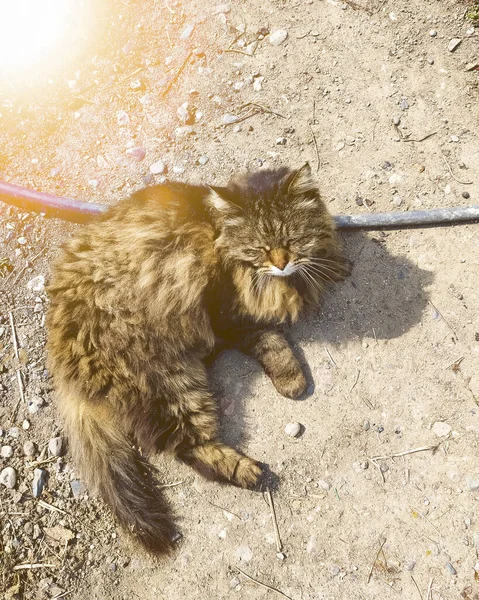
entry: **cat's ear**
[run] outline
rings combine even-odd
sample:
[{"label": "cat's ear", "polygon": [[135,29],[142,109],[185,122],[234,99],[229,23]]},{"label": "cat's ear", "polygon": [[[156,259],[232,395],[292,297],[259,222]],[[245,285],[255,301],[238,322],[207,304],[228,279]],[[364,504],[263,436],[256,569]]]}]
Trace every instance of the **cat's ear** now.
[{"label": "cat's ear", "polygon": [[286,184],[287,186],[287,193],[294,195],[303,195],[313,191],[317,190],[317,185],[313,177],[309,163],[307,161],[302,167],[288,176]]},{"label": "cat's ear", "polygon": [[228,188],[212,186],[209,186],[209,193],[205,199],[205,204],[208,206],[225,215],[239,212],[242,209],[228,196],[230,196]]}]

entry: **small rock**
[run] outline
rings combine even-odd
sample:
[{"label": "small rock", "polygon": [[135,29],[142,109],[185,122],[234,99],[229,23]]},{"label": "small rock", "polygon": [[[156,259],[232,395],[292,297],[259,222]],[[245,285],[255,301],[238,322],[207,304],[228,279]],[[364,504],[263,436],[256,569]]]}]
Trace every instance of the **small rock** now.
[{"label": "small rock", "polygon": [[150,165],[149,169],[151,173],[155,175],[164,173],[166,170],[166,166],[163,161],[159,160]]},{"label": "small rock", "polygon": [[46,480],[48,474],[46,470],[37,468],[34,471],[34,476],[32,484],[32,488],[33,496],[36,498],[40,496],[43,490]]},{"label": "small rock", "polygon": [[63,449],[63,439],[60,437],[56,437],[51,439],[50,440],[48,446],[50,454],[53,456],[61,456]]},{"label": "small rock", "polygon": [[403,204],[403,200],[400,196],[396,195],[393,199],[393,204],[394,202],[395,206],[399,207]]},{"label": "small rock", "polygon": [[45,277],[42,275],[38,275],[30,280],[27,284],[27,288],[33,292],[40,293],[44,291],[45,289]]},{"label": "small rock", "polygon": [[74,480],[70,482],[70,487],[72,492],[75,499],[79,499],[82,494],[83,494],[84,490],[82,483],[78,480]]},{"label": "small rock", "polygon": [[21,245],[26,245],[27,243],[27,239],[24,237],[19,237],[17,240],[18,244]]},{"label": "small rock", "polygon": [[24,443],[23,447],[23,451],[26,457],[31,457],[35,456],[37,451],[35,443],[29,440]]},{"label": "small rock", "polygon": [[4,447],[3,445],[0,451],[0,456],[3,458],[11,458],[13,455],[13,450],[12,446],[8,445],[5,445]]},{"label": "small rock", "polygon": [[274,31],[270,34],[269,39],[270,44],[275,45],[273,46],[278,46],[284,43],[288,37],[288,33],[287,30],[282,29]]},{"label": "small rock", "polygon": [[223,115],[222,120],[223,124],[230,124],[235,123],[238,121],[238,117],[235,115],[229,113],[225,113],[227,114]]},{"label": "small rock", "polygon": [[430,37],[436,37],[437,35],[437,30],[430,30],[429,33]]},{"label": "small rock", "polygon": [[183,31],[180,36],[180,40],[185,40],[189,38],[193,32],[194,30],[194,25],[190,25],[192,24],[188,25],[187,25]]},{"label": "small rock", "polygon": [[277,552],[276,555],[278,559],[282,561],[286,559],[286,555],[282,552]]},{"label": "small rock", "polygon": [[457,143],[459,141],[459,137],[456,135],[451,135],[450,139],[452,140],[450,141]]},{"label": "small rock", "polygon": [[452,428],[450,425],[444,422],[440,421],[434,423],[432,430],[438,437],[445,437],[451,432]]},{"label": "small rock", "polygon": [[301,424],[296,422],[292,422],[287,424],[285,428],[285,432],[289,437],[296,438],[300,436],[301,432]]},{"label": "small rock", "polygon": [[209,160],[208,156],[204,155],[201,155],[198,160],[198,164],[202,165],[206,165],[207,164]]},{"label": "small rock", "polygon": [[475,477],[468,476],[466,479],[466,483],[469,491],[479,491],[479,475]]},{"label": "small rock", "polygon": [[470,193],[466,191],[463,191],[462,194],[461,194],[464,199],[469,199],[470,197]]},{"label": "small rock", "polygon": [[416,563],[415,561],[411,561],[406,565],[406,569],[409,571],[410,571],[414,570]]},{"label": "small rock", "polygon": [[18,427],[13,427],[8,430],[8,437],[10,437],[14,439],[18,439],[20,434]]},{"label": "small rock", "polygon": [[249,546],[245,545],[242,545],[237,548],[235,553],[237,558],[242,561],[245,562],[249,562],[253,556],[253,553]]},{"label": "small rock", "polygon": [[14,489],[16,482],[16,472],[14,468],[10,467],[6,467],[1,471],[0,476],[0,484],[10,489]]},{"label": "small rock", "polygon": [[144,85],[142,81],[141,80],[135,79],[130,82],[130,89],[134,90],[135,91],[140,91],[144,89]]},{"label": "small rock", "polygon": [[324,490],[327,491],[329,491],[331,486],[330,485],[327,481],[323,480],[318,480],[317,482],[319,487]]},{"label": "small rock", "polygon": [[174,167],[173,165],[173,173],[178,174],[182,174],[185,172],[186,168],[183,166],[179,165],[175,165]]},{"label": "small rock", "polygon": [[240,584],[240,580],[236,577],[234,577],[230,580],[229,585],[230,589],[234,589],[238,587]]},{"label": "small rock", "polygon": [[458,48],[462,41],[462,39],[458,38],[455,38],[451,39],[448,45],[448,50],[449,52],[453,52]]},{"label": "small rock", "polygon": [[368,431],[370,428],[370,424],[369,420],[364,420],[363,425],[363,429],[364,431]]},{"label": "small rock", "polygon": [[407,99],[403,98],[400,102],[400,108],[403,110],[407,110],[409,108],[409,104]]},{"label": "small rock", "polygon": [[215,7],[215,11],[213,11],[217,14],[221,14],[221,13],[225,14],[230,12],[231,10],[231,6],[232,5],[224,3],[226,4],[220,4]]},{"label": "small rock", "polygon": [[446,562],[445,566],[448,571],[453,575],[457,575],[457,571],[456,570],[451,563],[447,562]]},{"label": "small rock", "polygon": [[136,147],[134,148],[130,148],[126,150],[126,154],[130,156],[136,160],[140,162],[141,161],[145,158],[146,154],[146,150],[140,147]]},{"label": "small rock", "polygon": [[75,537],[75,535],[70,529],[63,527],[59,525],[56,525],[52,527],[45,527],[44,531],[47,536],[56,541],[61,543],[63,545]]},{"label": "small rock", "polygon": [[264,77],[258,77],[254,79],[253,86],[254,91],[256,91],[258,92],[262,90],[262,84],[264,80]]},{"label": "small rock", "polygon": [[399,116],[395,116],[394,118],[393,116],[393,124],[396,126],[400,125],[401,120]]},{"label": "small rock", "polygon": [[434,63],[435,62],[433,57],[428,57],[427,60],[428,64],[433,65]]},{"label": "small rock", "polygon": [[130,119],[128,114],[123,110],[119,110],[117,113],[117,121],[118,125],[123,126],[124,126],[130,123]]},{"label": "small rock", "polygon": [[194,118],[190,111],[188,102],[184,102],[177,110],[177,115],[179,120],[185,124],[190,125],[194,123]]},{"label": "small rock", "polygon": [[24,430],[28,430],[30,427],[30,422],[26,419],[24,419],[22,423],[22,427]]},{"label": "small rock", "polygon": [[276,145],[286,145],[287,141],[287,138],[283,137],[280,137],[276,139]]}]

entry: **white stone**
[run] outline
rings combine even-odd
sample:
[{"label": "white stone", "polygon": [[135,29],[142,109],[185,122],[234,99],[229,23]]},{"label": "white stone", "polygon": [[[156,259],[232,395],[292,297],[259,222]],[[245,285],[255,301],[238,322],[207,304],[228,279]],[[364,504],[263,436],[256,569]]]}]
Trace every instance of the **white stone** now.
[{"label": "white stone", "polygon": [[0,484],[10,489],[14,489],[16,482],[16,470],[11,467],[6,467],[1,471],[0,476]]},{"label": "white stone", "polygon": [[30,280],[27,284],[27,288],[32,291],[38,293],[40,293],[44,291],[45,287],[45,277],[42,275],[38,275]]},{"label": "white stone", "polygon": [[432,431],[439,437],[445,437],[451,432],[452,428],[449,424],[446,423],[441,421],[438,421],[433,424]]},{"label": "white stone", "polygon": [[295,422],[291,422],[286,425],[285,430],[286,435],[290,437],[295,438],[299,436],[301,432],[301,427],[300,423]]},{"label": "white stone", "polygon": [[152,174],[161,174],[165,172],[165,167],[166,169],[164,162],[160,160],[159,160],[151,164],[149,169]]},{"label": "white stone", "polygon": [[4,447],[3,445],[0,451],[0,456],[3,458],[11,458],[13,455],[13,450],[12,446],[8,445],[5,445]]},{"label": "white stone", "polygon": [[274,31],[270,34],[269,39],[270,44],[275,45],[273,46],[278,46],[284,43],[288,37],[288,33],[287,30],[282,29]]}]

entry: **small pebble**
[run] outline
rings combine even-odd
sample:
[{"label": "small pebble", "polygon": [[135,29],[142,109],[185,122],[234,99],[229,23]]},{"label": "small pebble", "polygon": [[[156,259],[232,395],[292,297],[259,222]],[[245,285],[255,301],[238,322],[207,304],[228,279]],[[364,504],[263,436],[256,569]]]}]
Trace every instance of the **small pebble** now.
[{"label": "small pebble", "polygon": [[430,30],[429,33],[430,37],[436,37],[437,35],[437,31],[433,29],[434,30]]},{"label": "small pebble", "polygon": [[286,145],[287,141],[287,138],[283,137],[280,137],[276,139],[276,145]]},{"label": "small pebble", "polygon": [[446,562],[445,566],[448,571],[453,575],[457,575],[457,571],[456,570],[451,563],[447,562]]},{"label": "small pebble", "polygon": [[163,161],[159,160],[150,165],[149,169],[151,173],[155,175],[164,173],[166,169],[166,166]]},{"label": "small pebble", "polygon": [[440,421],[434,423],[432,430],[438,437],[445,437],[451,432],[452,428],[450,425],[444,422]]},{"label": "small pebble", "polygon": [[459,141],[459,137],[456,135],[451,135],[450,139],[451,139],[452,142],[457,142]]},{"label": "small pebble", "polygon": [[434,63],[435,62],[433,57],[428,57],[427,60],[428,64],[433,65]]},{"label": "small pebble", "polygon": [[204,155],[203,155],[199,157],[198,162],[201,165],[205,165],[207,164],[209,160],[208,156]]},{"label": "small pebble", "polygon": [[126,150],[126,154],[138,161],[141,161],[145,158],[146,154],[146,150],[140,147],[136,147],[134,148],[130,148]]},{"label": "small pebble", "polygon": [[238,121],[238,117],[232,114],[226,113],[228,114],[223,115],[222,120],[223,123],[226,124],[230,124],[234,123]]},{"label": "small pebble", "polygon": [[407,99],[402,99],[400,102],[400,108],[403,110],[407,110],[409,108],[409,104]]},{"label": "small pebble", "polygon": [[185,40],[189,38],[193,32],[194,30],[194,25],[187,25],[183,31],[180,36],[180,40]]},{"label": "small pebble", "polygon": [[195,122],[194,116],[191,112],[190,107],[188,102],[184,102],[176,111],[178,119],[183,123],[187,125],[191,125]]},{"label": "small pebble", "polygon": [[320,488],[326,491],[329,491],[331,486],[330,485],[327,481],[323,480],[318,480],[317,483]]},{"label": "small pebble", "polygon": [[393,121],[394,125],[398,126],[400,124],[401,120],[399,116],[395,116],[394,118],[393,116]]},{"label": "small pebble", "polygon": [[26,245],[27,243],[27,239],[24,237],[19,237],[17,240],[18,244],[21,245]]},{"label": "small pebble", "polygon": [[124,126],[130,123],[130,119],[128,114],[123,110],[119,110],[117,113],[117,121],[118,125],[123,126]]},{"label": "small pebble", "polygon": [[409,571],[410,571],[414,570],[416,563],[415,561],[411,561],[406,565],[406,569]]},{"label": "small pebble", "polygon": [[23,451],[26,456],[31,457],[35,456],[37,451],[35,443],[29,440],[24,443],[23,447]]},{"label": "small pebble", "polygon": [[135,91],[142,91],[140,90],[144,89],[144,85],[142,81],[137,79],[136,79],[132,81],[131,80],[129,88]]},{"label": "small pebble", "polygon": [[242,545],[237,548],[235,553],[237,558],[242,561],[244,562],[248,562],[252,559],[253,555],[253,553],[249,546],[245,545]]},{"label": "small pebble", "polygon": [[40,293],[44,291],[45,287],[45,278],[43,275],[39,275],[31,279],[27,284],[27,288],[33,292]]},{"label": "small pebble", "polygon": [[84,490],[82,483],[78,480],[74,480],[70,482],[70,487],[73,495],[75,499],[79,499],[82,494],[83,494]]},{"label": "small pebble", "polygon": [[448,50],[449,52],[453,52],[458,48],[462,41],[460,38],[454,38],[452,39],[451,39],[448,45]]},{"label": "small pebble", "polygon": [[63,439],[60,437],[57,437],[50,439],[48,446],[50,454],[53,456],[59,456],[62,454],[63,448]]},{"label": "small pebble", "polygon": [[16,472],[14,468],[10,467],[6,467],[1,471],[0,476],[0,484],[10,489],[14,489],[16,482]]},{"label": "small pebble", "polygon": [[13,427],[8,430],[8,437],[10,437],[14,439],[18,439],[20,434],[18,427]]},{"label": "small pebble", "polygon": [[30,427],[30,423],[29,421],[25,419],[22,423],[22,427],[24,430],[28,430]]},{"label": "small pebble", "polygon": [[11,458],[13,455],[13,450],[12,446],[8,445],[5,445],[4,447],[3,445],[0,451],[0,456],[3,458]]},{"label": "small pebble", "polygon": [[290,437],[295,438],[299,437],[301,433],[301,424],[296,422],[291,422],[286,425],[285,430],[286,435]]},{"label": "small pebble", "polygon": [[224,3],[226,4],[220,4],[215,7],[215,11],[213,11],[217,14],[223,13],[225,14],[230,12],[231,10],[231,4],[230,4]]},{"label": "small pebble", "polygon": [[479,491],[479,475],[475,477],[468,476],[466,479],[466,483],[469,491]]},{"label": "small pebble", "polygon": [[285,29],[280,29],[270,34],[269,39],[270,44],[275,45],[273,46],[278,46],[284,43],[288,37],[288,33]]},{"label": "small pebble", "polygon": [[40,496],[43,490],[45,483],[46,483],[47,471],[43,469],[36,468],[34,471],[34,476],[32,484],[32,488],[33,496],[36,498]]},{"label": "small pebble", "polygon": [[286,559],[286,555],[282,552],[277,552],[276,556],[277,556],[278,559],[282,561]]},{"label": "small pebble", "polygon": [[364,420],[363,425],[363,429],[364,431],[368,431],[370,428],[370,424],[369,420]]}]

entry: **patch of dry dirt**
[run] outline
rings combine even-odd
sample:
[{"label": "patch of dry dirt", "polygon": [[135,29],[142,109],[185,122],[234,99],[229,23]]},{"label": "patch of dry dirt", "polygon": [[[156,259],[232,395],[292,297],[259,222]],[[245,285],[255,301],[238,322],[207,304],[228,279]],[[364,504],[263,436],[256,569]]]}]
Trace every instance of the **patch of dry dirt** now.
[{"label": "patch of dry dirt", "polygon": [[[297,600],[479,598],[479,377],[478,225],[390,232],[344,233],[347,254],[355,263],[352,277],[329,293],[317,315],[293,329],[298,349],[309,369],[309,396],[301,403],[281,398],[256,364],[236,352],[221,356],[211,374],[220,405],[225,438],[272,467],[281,481],[274,500],[284,556],[278,559],[271,510],[261,495],[205,482],[185,467],[160,457],[158,465],[175,510],[182,535],[175,553],[160,562],[140,553],[117,528],[103,504],[80,489],[69,455],[51,457],[46,445],[61,433],[45,363],[44,315],[49,298],[26,285],[36,276],[47,276],[58,246],[77,227],[3,206],[0,210],[0,293],[0,446],[11,446],[14,455],[0,458],[0,470],[12,466],[18,475],[14,490],[0,485],[0,588],[7,597],[94,599],[271,598],[281,596],[247,579],[239,570]],[[215,2],[167,2],[100,2],[89,49],[63,70],[26,84],[20,72],[0,80],[0,179],[65,196],[111,204],[127,194],[164,176],[194,182],[224,183],[237,170],[312,162],[328,205],[333,214],[477,204],[479,195],[478,72],[464,67],[478,60],[478,36],[458,2],[405,0],[348,4],[327,0],[231,2],[231,11],[217,14]],[[31,493],[35,466],[46,470],[47,482],[38,499]],[[284,435],[287,422],[301,422],[304,433],[296,440]],[[23,375],[26,401],[18,403],[17,367]],[[284,29],[289,37],[278,46],[270,44],[271,33]],[[13,315],[20,360],[15,361],[9,312]],[[23,443],[34,440],[38,451],[33,458],[24,456]],[[161,160],[166,172],[153,175],[149,166]],[[405,451],[437,445],[437,449],[392,457]],[[447,49],[452,37],[463,40],[453,53]],[[187,101],[188,107],[182,123],[176,110]],[[37,569],[14,569],[27,563],[41,563]]]}]

